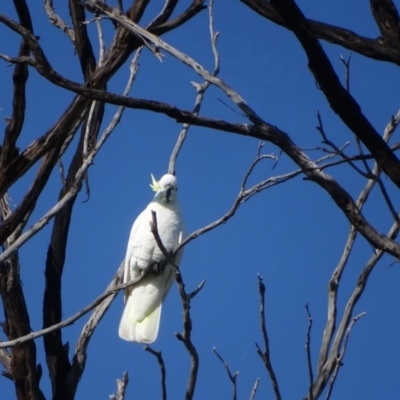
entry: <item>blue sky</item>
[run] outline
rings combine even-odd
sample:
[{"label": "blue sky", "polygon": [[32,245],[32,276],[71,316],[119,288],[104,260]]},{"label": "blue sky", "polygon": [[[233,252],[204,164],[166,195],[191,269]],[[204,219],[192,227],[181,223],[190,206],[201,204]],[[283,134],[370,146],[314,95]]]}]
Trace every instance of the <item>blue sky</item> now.
[{"label": "blue sky", "polygon": [[[192,303],[193,340],[200,356],[200,367],[195,399],[223,399],[231,397],[231,386],[222,365],[212,352],[214,345],[233,370],[238,372],[238,397],[248,398],[256,378],[261,378],[257,398],[273,398],[268,376],[255,349],[255,342],[261,343],[257,273],[262,275],[267,288],[266,299],[267,323],[273,362],[284,399],[303,398],[307,394],[308,374],[304,347],[308,321],[304,306],[308,302],[313,318],[312,353],[315,366],[326,318],[328,280],[341,255],[349,227],[348,221],[323,189],[300,177],[260,193],[244,204],[228,223],[192,242],[186,247],[181,267],[188,290],[193,289],[205,278],[205,287]],[[91,196],[86,204],[84,191],[78,198],[71,227],[63,284],[64,316],[68,317],[97,297],[109,283],[125,254],[129,231],[134,220],[151,199],[150,172],[159,178],[167,171],[169,158],[181,126],[167,117],[144,111],[126,110],[122,121],[99,154],[89,172]],[[305,55],[293,34],[260,17],[238,1],[225,2],[216,0],[214,14],[221,64],[220,76],[231,86],[267,121],[288,133],[301,148],[310,149],[321,145],[316,116],[319,109],[327,135],[339,146],[350,140],[349,153],[356,152],[353,135],[330,109],[307,67]],[[395,399],[400,390],[398,355],[400,351],[399,294],[400,268],[386,255],[374,270],[366,290],[355,311],[367,313],[354,327],[332,399]],[[237,195],[242,180],[256,154],[258,141],[238,135],[192,127],[177,164],[179,193],[188,233],[210,223],[228,210]],[[130,377],[127,398],[159,399],[161,390],[157,361],[139,345],[121,341],[117,333],[124,302],[120,294],[96,330],[89,347],[86,369],[78,388],[77,399],[103,398],[116,391],[115,381],[126,370]],[[395,66],[353,54],[351,64],[351,91],[376,129],[381,133],[399,106],[399,76]],[[194,105],[195,92],[189,81],[203,82],[194,72],[167,54],[162,64],[149,52],[144,50],[132,96],[164,101],[188,110]],[[173,334],[182,330],[180,299],[175,285],[164,305],[159,336],[152,348],[162,351],[166,365],[168,397],[176,399],[184,397],[189,369],[189,355]],[[19,142],[21,150],[52,126],[74,95],[53,86],[30,69],[25,127]],[[44,264],[52,223],[20,249],[22,276],[33,331],[41,328]],[[365,2],[302,0],[297,2],[307,17],[346,27],[368,37],[375,37],[379,34]],[[65,36],[49,24],[43,10],[30,0],[35,32],[54,69],[76,82],[82,79],[78,59]],[[183,27],[162,37],[212,71],[213,61],[209,38],[207,11],[203,12]],[[359,238],[343,277],[338,306],[340,315],[363,267],[373,251],[363,238]],[[220,90],[210,87],[202,107],[201,115],[238,122],[246,122]],[[0,65],[0,111],[1,131],[5,129],[4,119],[11,114],[12,69],[3,61]],[[374,191],[365,209],[365,216],[384,234],[392,222],[380,194]],[[251,183],[297,169],[290,159],[282,154],[276,169],[268,159],[259,165],[250,179]],[[346,166],[331,168],[329,172],[355,198],[363,186],[364,180]],[[59,174],[56,170],[31,219],[32,224],[55,203],[61,186]],[[20,38],[0,25],[1,52],[15,56]],[[345,72],[339,56],[349,57],[348,50],[322,43],[339,76],[344,79]],[[32,170],[9,193],[17,205],[35,176]],[[62,332],[72,351],[85,321],[85,317]],[[109,84],[109,91],[121,93],[130,69],[126,64]],[[3,377],[0,381],[0,391],[7,400],[15,397],[12,383]],[[150,21],[164,2],[153,1],[142,22]],[[52,398],[46,367],[41,386],[47,397]],[[45,367],[42,339],[37,339],[38,361]],[[10,4],[2,4],[0,11],[16,18]],[[267,143],[263,152],[279,155],[279,149]],[[107,107],[104,127],[115,112],[115,107]],[[110,23],[105,20],[107,44],[113,31]],[[68,21],[68,13],[60,3],[55,8]],[[395,201],[394,190],[386,178],[387,188]],[[96,45],[95,27],[93,23],[89,29]],[[320,152],[307,151],[311,157],[319,158]],[[63,157],[66,165],[72,155],[71,151]]]}]

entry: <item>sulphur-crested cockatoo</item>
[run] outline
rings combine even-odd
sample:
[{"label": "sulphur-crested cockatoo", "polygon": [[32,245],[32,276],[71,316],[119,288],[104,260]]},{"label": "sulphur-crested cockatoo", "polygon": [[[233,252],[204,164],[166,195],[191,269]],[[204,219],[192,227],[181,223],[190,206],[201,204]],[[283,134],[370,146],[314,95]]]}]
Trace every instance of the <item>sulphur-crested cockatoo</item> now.
[{"label": "sulphur-crested cockatoo", "polygon": [[[138,279],[137,283],[125,290],[125,306],[119,327],[119,335],[122,339],[142,343],[153,343],[158,335],[162,304],[168,293],[174,280],[174,276],[171,266],[166,262],[165,257],[159,248],[151,231],[150,224],[152,220],[152,211],[156,212],[158,232],[162,242],[168,252],[172,251],[183,239],[184,226],[180,207],[177,197],[177,178],[170,174],[165,174],[158,183],[152,175],[151,187],[156,193],[154,198],[146,208],[137,218],[132,226],[126,254],[123,282]],[[175,257],[174,262],[179,265],[182,254],[181,250]]]}]

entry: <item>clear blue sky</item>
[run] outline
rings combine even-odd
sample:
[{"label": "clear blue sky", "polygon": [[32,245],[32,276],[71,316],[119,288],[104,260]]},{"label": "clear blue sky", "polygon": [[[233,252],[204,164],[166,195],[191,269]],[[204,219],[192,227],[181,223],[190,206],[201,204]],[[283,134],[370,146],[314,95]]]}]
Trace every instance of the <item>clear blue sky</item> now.
[{"label": "clear blue sky", "polygon": [[[248,398],[256,378],[261,378],[257,398],[273,398],[269,378],[255,350],[255,342],[262,344],[259,322],[259,297],[257,287],[257,272],[263,276],[267,289],[266,299],[267,321],[273,364],[285,399],[303,398],[307,394],[308,374],[304,347],[308,321],[304,307],[307,301],[314,319],[311,347],[315,366],[326,317],[328,280],[341,255],[349,227],[348,222],[327,194],[314,184],[300,177],[263,192],[241,206],[236,216],[225,225],[186,246],[181,268],[189,291],[205,279],[207,284],[191,305],[194,326],[193,341],[201,357],[196,399],[225,399],[231,397],[231,386],[222,365],[212,352],[214,345],[234,371],[241,371],[237,381],[239,398]],[[151,199],[150,172],[159,178],[167,171],[169,158],[180,128],[172,119],[145,111],[126,110],[122,121],[90,168],[91,199],[84,204],[85,192],[81,193],[76,204],[69,239],[63,286],[64,316],[68,317],[97,297],[109,283],[125,254],[129,231],[134,220]],[[265,120],[287,132],[300,147],[307,149],[322,145],[317,129],[316,111],[321,112],[327,134],[339,146],[350,140],[349,153],[356,152],[354,137],[330,109],[309,71],[304,53],[293,34],[267,21],[237,1],[215,1],[215,30],[220,32],[218,47],[221,58],[221,77],[240,94]],[[366,315],[354,327],[332,399],[395,399],[400,391],[399,265],[390,266],[393,260],[385,256],[372,274],[364,296],[356,307],[356,313],[365,311]],[[255,139],[193,127],[177,163],[180,200],[189,232],[208,224],[229,209],[238,192],[243,177],[256,154],[258,143]],[[78,388],[77,399],[101,399],[116,391],[115,380],[128,370],[130,378],[127,398],[158,400],[161,391],[159,369],[155,358],[143,350],[142,346],[120,340],[117,333],[124,300],[119,295],[96,331],[89,346],[86,370]],[[351,90],[375,128],[381,132],[399,106],[399,74],[394,66],[353,54],[351,64]],[[203,82],[200,78],[168,54],[161,63],[144,50],[132,96],[167,102],[191,110],[196,94],[189,81]],[[164,306],[159,337],[152,347],[162,351],[166,363],[168,395],[170,399],[184,398],[189,368],[188,354],[173,334],[182,330],[180,297],[174,285]],[[31,70],[27,98],[28,106],[25,126],[19,144],[22,149],[52,126],[74,95],[54,87]],[[24,289],[34,331],[41,328],[44,265],[51,228],[51,223],[20,250]],[[303,0],[298,3],[308,17],[345,27],[374,38],[378,33],[366,2]],[[54,68],[71,79],[81,81],[79,62],[67,38],[49,24],[41,7],[29,0],[36,34]],[[165,40],[212,70],[213,60],[209,43],[208,14],[204,11],[183,27],[164,36]],[[338,311],[340,315],[359,273],[372,253],[370,245],[361,237],[343,277]],[[239,122],[246,122],[221,91],[210,87],[202,109],[202,115]],[[1,131],[5,129],[4,119],[11,114],[12,69],[3,61],[0,65],[0,111]],[[391,220],[379,193],[374,193],[364,213],[382,234],[391,226]],[[270,160],[258,166],[251,179],[253,183],[297,168],[286,156],[282,155],[276,169]],[[56,202],[61,183],[56,170],[31,219],[32,224]],[[355,198],[364,181],[346,166],[329,171]],[[16,56],[19,38],[0,25],[1,52]],[[338,74],[344,78],[345,72],[339,56],[349,57],[348,50],[323,43]],[[64,341],[70,343],[71,354],[86,318],[63,330]],[[44,368],[42,388],[48,399],[52,397],[41,340],[37,339],[38,360]],[[33,171],[15,185],[10,194],[17,205],[33,178]],[[120,93],[130,70],[126,64],[110,83],[109,90]],[[15,398],[12,382],[2,377],[0,384],[1,398]],[[154,0],[143,21],[150,21],[164,2]],[[10,4],[1,4],[0,11],[16,18]],[[263,151],[278,155],[280,150],[267,143]],[[106,126],[116,108],[108,107],[104,122]],[[68,12],[56,2],[56,9],[68,21]],[[96,44],[95,27],[92,23],[91,32]],[[310,156],[317,158],[320,153],[309,151]],[[66,165],[72,152],[64,156]],[[391,194],[390,181],[385,180]]]}]

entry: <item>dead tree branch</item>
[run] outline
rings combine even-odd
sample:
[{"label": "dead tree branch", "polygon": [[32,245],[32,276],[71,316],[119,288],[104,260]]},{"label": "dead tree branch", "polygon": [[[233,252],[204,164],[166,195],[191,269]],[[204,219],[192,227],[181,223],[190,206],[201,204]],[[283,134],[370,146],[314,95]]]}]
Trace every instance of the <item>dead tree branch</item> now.
[{"label": "dead tree branch", "polygon": [[278,381],[275,374],[271,361],[271,355],[269,347],[269,341],[267,333],[265,315],[265,286],[263,282],[263,278],[258,274],[259,289],[260,299],[260,314],[261,330],[263,339],[264,347],[263,351],[256,342],[257,353],[262,360],[266,368],[270,378],[275,396],[276,400],[281,400],[282,398],[280,392]]},{"label": "dead tree branch", "polygon": [[188,294],[186,291],[185,286],[179,266],[176,265],[173,260],[173,256],[174,252],[170,255],[163,244],[158,232],[156,212],[152,211],[151,231],[153,234],[158,246],[171,267],[174,273],[182,303],[183,311],[183,333],[176,333],[176,337],[184,344],[191,358],[191,366],[189,375],[189,379],[185,396],[185,400],[191,400],[194,395],[197,380],[199,364],[199,358],[198,353],[192,341],[191,332],[192,334],[192,321],[190,312],[191,304],[191,300],[202,288],[205,282],[206,281],[202,281],[194,292]]},{"label": "dead tree branch", "polygon": [[[343,47],[349,50],[370,58],[394,63],[400,66],[400,52],[396,43],[384,41],[380,38],[368,38],[358,34],[348,29],[328,24],[323,22],[307,19],[307,22],[311,28],[315,36],[318,38]],[[270,2],[263,0],[240,0],[258,14],[271,21],[292,31],[291,25],[284,19]]]},{"label": "dead tree branch", "polygon": [[155,356],[158,362],[160,368],[161,376],[161,398],[162,400],[166,400],[167,399],[166,378],[166,370],[164,361],[162,355],[161,351],[156,351],[153,349],[148,345],[144,346],[144,350]]},{"label": "dead tree branch", "polygon": [[229,367],[228,362],[224,360],[220,354],[217,351],[215,347],[212,348],[214,349],[212,349],[214,353],[221,362],[223,365],[225,369],[232,384],[232,399],[235,400],[237,399],[237,383],[236,383],[239,372],[237,371],[232,374]]},{"label": "dead tree branch", "polygon": [[[111,289],[108,290],[100,295],[89,304],[81,309],[70,317],[52,326],[24,335],[12,340],[0,342],[0,348],[7,348],[19,345],[50,333],[73,324],[77,320],[102,303],[107,298],[111,296],[113,300],[118,292],[131,286],[138,282],[138,279],[121,284],[116,285],[114,280],[117,278],[113,278]],[[103,315],[105,311],[102,304],[101,309],[101,314],[96,310],[93,317],[89,320],[91,324],[96,321],[99,317]],[[87,330],[88,326],[83,329]]]},{"label": "dead tree branch", "polygon": [[312,328],[313,318],[310,312],[308,303],[306,303],[305,307],[307,312],[308,320],[308,327],[306,337],[306,342],[305,346],[307,358],[307,364],[309,376],[309,398],[310,400],[314,400],[312,390],[313,383],[314,381],[312,364],[311,353],[311,332]]},{"label": "dead tree branch", "polygon": [[271,3],[286,22],[296,36],[303,48],[308,58],[308,65],[331,107],[348,127],[362,142],[369,150],[383,170],[397,187],[400,188],[400,162],[399,160],[362,112],[360,106],[347,90],[342,85],[322,47],[316,38],[304,15],[293,0],[271,0]]},{"label": "dead tree branch", "polygon": [[117,392],[115,396],[114,394],[109,396],[110,400],[125,400],[125,395],[127,384],[128,386],[129,380],[128,373],[124,371],[122,380],[118,379],[117,380]]},{"label": "dead tree branch", "polygon": [[[211,44],[214,56],[214,62],[215,66],[212,75],[217,76],[219,72],[220,67],[220,63],[219,54],[216,45],[217,40],[219,33],[214,33],[213,12],[213,0],[210,0],[209,7],[209,28],[211,40]],[[187,136],[188,128],[189,130],[190,124],[188,123],[184,123],[170,158],[168,173],[175,175],[175,166],[177,158],[185,140]],[[210,85],[210,82],[206,81],[201,84],[194,82],[191,83],[195,88],[197,93],[194,107],[192,111],[192,115],[198,115],[200,111],[201,105],[206,91]]]},{"label": "dead tree branch", "polygon": [[252,389],[249,400],[254,400],[255,396],[256,395],[260,380],[261,379],[257,378]]},{"label": "dead tree branch", "polygon": [[[43,72],[55,82],[66,88],[88,96],[94,99],[134,108],[143,108],[164,113],[180,121],[255,137],[275,144],[293,160],[302,170],[308,178],[316,183],[329,193],[337,205],[349,220],[366,239],[376,248],[382,249],[396,257],[400,257],[400,245],[379,233],[375,229],[365,218],[357,207],[353,199],[338,182],[318,168],[299,147],[294,144],[289,135],[274,126],[263,121],[246,103],[235,91],[219,79],[213,76],[197,63],[189,57],[168,45],[150,33],[144,30],[122,15],[117,10],[102,4],[100,10],[112,19],[120,23],[127,29],[151,42],[156,46],[165,50],[192,68],[205,79],[223,90],[254,124],[249,126],[245,124],[232,124],[222,121],[208,119],[193,115],[189,112],[182,112],[176,108],[160,103],[128,99],[93,89],[89,90],[72,82],[66,84],[64,78],[61,80],[49,70],[43,69],[39,72]],[[0,20],[24,35],[29,36],[31,45],[38,46],[36,39],[0,15]]]}]

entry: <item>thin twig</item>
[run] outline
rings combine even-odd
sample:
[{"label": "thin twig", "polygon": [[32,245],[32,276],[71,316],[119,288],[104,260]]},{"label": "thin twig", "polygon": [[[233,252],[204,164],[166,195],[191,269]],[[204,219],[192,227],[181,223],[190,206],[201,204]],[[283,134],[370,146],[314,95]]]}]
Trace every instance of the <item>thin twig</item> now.
[{"label": "thin twig", "polygon": [[[208,7],[209,11],[209,28],[211,39],[211,44],[214,56],[214,61],[215,65],[214,70],[212,73],[212,76],[217,76],[219,72],[220,67],[220,63],[219,54],[217,50],[216,43],[219,33],[214,33],[213,22],[213,0],[210,0],[210,3]],[[175,175],[175,167],[177,158],[185,140],[187,136],[187,134],[190,124],[184,123],[181,130],[174,148],[171,155],[168,170],[169,173]],[[205,92],[211,84],[207,80],[203,84],[199,84],[195,82],[191,82],[195,88],[197,92],[194,106],[192,111],[193,115],[198,115],[200,111],[201,106],[204,96]]]},{"label": "thin twig", "polygon": [[341,353],[337,356],[336,361],[335,368],[332,374],[329,384],[328,390],[326,395],[325,400],[329,400],[331,396],[333,389],[335,383],[338,375],[339,370],[342,365],[342,361],[345,354],[350,333],[355,323],[367,313],[363,312],[353,317],[346,331],[346,335],[345,336]]},{"label": "thin twig", "polygon": [[[64,197],[60,199],[56,205],[54,206],[30,228],[20,236],[18,238],[7,250],[0,254],[0,263],[3,262],[14,252],[33,236],[37,233],[59,212],[63,209],[79,190],[79,185],[85,177],[87,171],[93,163],[93,161],[99,151],[120,121],[125,108],[124,106],[120,106],[108,126],[102,134],[95,147],[88,154],[76,175],[75,180],[71,187],[64,196]],[[130,75],[123,95],[127,96],[132,88],[138,67],[137,61],[141,52],[141,48],[139,48],[136,53],[131,63],[130,70]]]},{"label": "thin twig", "polygon": [[[371,179],[376,178],[372,174],[370,170],[367,169],[367,172],[362,171],[351,159],[351,158],[344,154],[342,150],[338,148],[338,146],[330,140],[328,138],[324,130],[321,116],[318,110],[317,113],[318,125],[316,128],[320,133],[323,138],[323,142],[332,148],[333,148],[336,154],[341,156],[353,169],[361,175],[366,178]],[[363,154],[359,154],[362,156],[359,159],[366,163],[365,158]]]},{"label": "thin twig", "polygon": [[313,318],[310,312],[308,303],[306,303],[305,307],[307,312],[308,320],[308,327],[306,337],[306,346],[305,344],[307,358],[307,362],[309,377],[309,400],[314,400],[312,389],[314,380],[311,356],[311,332],[313,320]]},{"label": "thin twig", "polygon": [[242,181],[240,190],[230,209],[222,216],[218,219],[207,225],[193,232],[184,238],[180,244],[175,248],[172,254],[176,254],[180,249],[199,236],[204,234],[212,230],[225,223],[234,216],[240,205],[248,200],[258,193],[265,190],[294,178],[302,173],[302,170],[300,169],[284,174],[268,178],[258,183],[247,189],[245,187],[248,178],[257,163],[264,159],[276,159],[276,156],[272,155],[257,155],[256,159],[253,162],[246,173]]},{"label": "thin twig", "polygon": [[[199,364],[199,356],[191,338],[192,326],[192,321],[190,313],[191,303],[191,299],[195,295],[186,293],[185,286],[180,269],[175,263],[172,255],[168,252],[163,244],[158,232],[156,212],[152,211],[151,231],[159,248],[163,254],[168,263],[171,267],[174,273],[182,303],[183,313],[183,333],[177,333],[176,336],[179,340],[183,342],[190,355],[191,361],[191,365],[186,393],[185,400],[190,400],[193,398],[197,379]],[[204,280],[195,291],[196,295],[200,291],[204,284]]]},{"label": "thin twig", "polygon": [[225,369],[232,384],[232,399],[235,400],[237,399],[237,385],[236,383],[239,372],[237,371],[232,374],[229,367],[228,362],[224,360],[220,354],[217,351],[215,347],[212,348],[212,349],[214,353],[221,362],[223,365]]},{"label": "thin twig", "polygon": [[263,361],[269,375],[271,381],[275,396],[276,400],[281,400],[282,398],[280,393],[278,381],[275,374],[271,361],[271,356],[269,346],[269,341],[267,333],[265,315],[265,286],[263,282],[263,278],[259,275],[257,275],[259,283],[260,305],[260,313],[261,329],[263,338],[264,346],[264,350],[262,350],[256,342],[257,353]]},{"label": "thin twig", "polygon": [[94,300],[86,306],[70,317],[56,324],[41,330],[33,332],[29,334],[10,341],[0,342],[0,348],[12,347],[33,339],[35,339],[51,332],[65,327],[73,324],[77,320],[94,308],[104,301],[107,297],[111,296],[116,293],[131,286],[136,283],[144,277],[140,276],[139,278],[130,281],[123,284],[119,284],[107,291],[106,291],[100,295]]},{"label": "thin twig", "polygon": [[193,59],[165,42],[155,35],[142,28],[123,14],[116,8],[112,7],[105,3],[101,2],[96,2],[95,6],[99,11],[103,13],[112,20],[117,22],[130,32],[142,38],[146,44],[151,49],[149,42],[157,49],[162,49],[169,53],[183,63],[191,68],[204,79],[222,90],[244,113],[252,122],[262,123],[266,123],[245,101],[240,95],[224,82],[220,79],[214,76]]},{"label": "thin twig", "polygon": [[[314,398],[317,398],[322,392],[328,382],[329,377],[331,377],[334,372],[337,365],[337,358],[341,348],[345,340],[349,325],[351,324],[351,317],[358,301],[365,290],[369,276],[385,252],[385,251],[378,248],[370,258],[366,265],[358,277],[356,285],[346,304],[342,317],[330,350],[325,362],[321,365],[313,387],[313,392]],[[399,227],[395,221],[388,233],[388,237],[395,240],[399,233]],[[336,302],[338,285],[330,286],[330,289],[335,300],[335,302],[332,306],[334,307],[336,313]],[[328,340],[332,340],[334,329],[329,333],[332,335]],[[336,315],[332,319],[334,324],[336,320]],[[324,338],[323,342],[325,342],[325,334]]]},{"label": "thin twig", "polygon": [[161,383],[162,393],[161,398],[162,400],[166,400],[167,399],[166,380],[166,370],[164,361],[162,355],[161,351],[156,351],[149,346],[150,345],[145,345],[144,350],[150,353],[156,357],[160,368],[161,376]]},{"label": "thin twig", "polygon": [[252,389],[249,400],[254,400],[255,396],[256,395],[259,384],[260,378],[257,378]]},{"label": "thin twig", "polygon": [[[71,364],[71,368],[68,374],[68,380],[72,393],[76,389],[84,370],[86,363],[87,355],[86,351],[94,332],[105,314],[119,292],[115,292],[103,300],[100,304],[96,306],[87,322],[86,322],[76,343],[74,355]],[[107,286],[106,291],[108,291],[115,288],[115,286],[121,283],[124,269],[125,262],[123,260],[120,265],[115,276]]]},{"label": "thin twig", "polygon": [[352,55],[350,54],[347,59],[347,60],[341,55],[340,54],[340,59],[344,65],[345,67],[345,85],[347,92],[350,92],[350,63]]},{"label": "thin twig", "polygon": [[[319,377],[328,358],[328,353],[335,329],[337,314],[337,298],[340,280],[351,253],[357,235],[357,231],[355,227],[351,225],[341,258],[330,279],[328,287],[328,319],[324,333],[321,346],[317,370]],[[361,192],[356,201],[357,207],[361,210],[363,207],[377,181],[376,179],[369,179]],[[400,109],[397,113],[386,126],[383,136],[383,139],[387,142],[389,141],[400,121]],[[372,172],[373,175],[379,178],[381,173],[378,163],[375,163]]]}]

